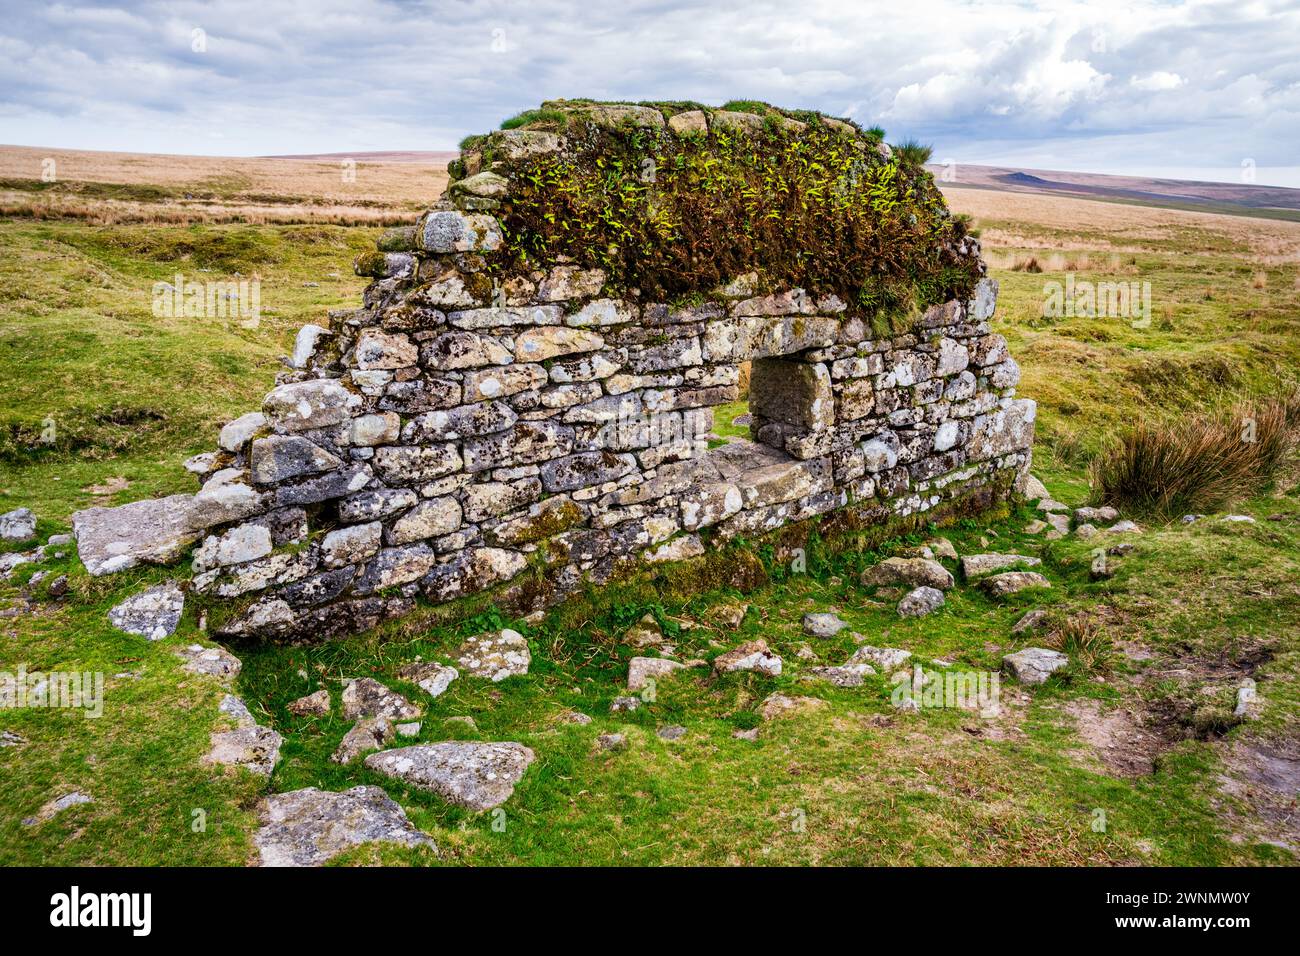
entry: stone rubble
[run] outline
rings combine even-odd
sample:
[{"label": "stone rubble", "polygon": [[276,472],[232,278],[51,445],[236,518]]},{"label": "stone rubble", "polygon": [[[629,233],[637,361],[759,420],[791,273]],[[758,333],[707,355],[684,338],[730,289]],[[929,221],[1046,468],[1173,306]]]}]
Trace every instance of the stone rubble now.
[{"label": "stone rubble", "polygon": [[403,809],[377,786],[358,786],[342,792],[323,791],[313,787],[269,796],[262,801],[260,812],[263,824],[253,837],[261,867],[308,867],[321,866],[340,853],[358,846],[378,842],[392,843],[407,847],[424,846],[436,850],[433,840],[410,824]]},{"label": "stone rubble", "polygon": [[180,585],[173,580],[150,588],[125,600],[110,610],[108,615],[110,623],[116,628],[126,633],[144,637],[152,642],[173,635],[179,625],[184,610],[185,594]]},{"label": "stone rubble", "polygon": [[372,754],[363,761],[367,768],[436,794],[450,803],[480,811],[498,806],[509,799],[516,785],[535,758],[530,748],[514,742],[490,743],[448,741],[434,744],[419,744]]}]

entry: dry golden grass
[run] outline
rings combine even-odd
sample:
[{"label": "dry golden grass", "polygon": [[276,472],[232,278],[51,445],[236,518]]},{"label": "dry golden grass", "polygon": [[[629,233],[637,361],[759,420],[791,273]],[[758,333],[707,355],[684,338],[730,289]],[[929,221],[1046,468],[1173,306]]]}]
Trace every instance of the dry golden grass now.
[{"label": "dry golden grass", "polygon": [[942,190],[954,212],[972,215],[981,227],[981,242],[986,250],[1030,247],[1110,253],[1157,251],[1176,234],[1184,251],[1237,254],[1266,266],[1300,262],[1300,223],[1260,218],[1122,204],[1053,195],[1041,195],[956,187],[945,184]]},{"label": "dry golden grass", "polygon": [[[446,162],[453,154],[419,153],[356,156],[353,166],[345,166],[345,157],[267,158],[211,157],[116,153],[0,145],[0,215],[52,219],[74,219],[103,224],[131,222],[179,224],[202,222],[389,224],[406,222],[440,196],[447,185]],[[54,183],[43,182],[47,159],[53,161]]]}]

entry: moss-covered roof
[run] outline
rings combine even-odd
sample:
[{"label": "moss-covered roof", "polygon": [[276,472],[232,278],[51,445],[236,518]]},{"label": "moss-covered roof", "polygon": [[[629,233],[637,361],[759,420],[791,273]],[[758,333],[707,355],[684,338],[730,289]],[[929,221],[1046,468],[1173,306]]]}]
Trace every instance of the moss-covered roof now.
[{"label": "moss-covered roof", "polygon": [[605,270],[611,288],[671,301],[706,295],[741,275],[757,271],[761,286],[839,295],[851,308],[895,326],[927,305],[969,296],[984,267],[964,221],[952,216],[924,163],[927,151],[912,147],[890,150],[878,129],[864,130],[851,121],[743,100],[712,108],[693,103],[607,103],[584,100],[555,100],[503,122],[503,130],[467,139],[453,168],[452,196],[465,208],[493,211],[501,222],[506,239],[491,263],[497,273],[528,272],[566,262]]}]

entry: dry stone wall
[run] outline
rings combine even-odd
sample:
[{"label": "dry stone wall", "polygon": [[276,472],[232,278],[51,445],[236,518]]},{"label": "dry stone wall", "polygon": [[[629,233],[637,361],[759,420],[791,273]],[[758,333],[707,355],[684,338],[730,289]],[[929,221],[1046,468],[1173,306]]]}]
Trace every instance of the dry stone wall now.
[{"label": "dry stone wall", "polygon": [[[920,513],[978,487],[1008,489],[1028,472],[1035,404],[1014,397],[1019,368],[990,326],[998,286],[985,277],[972,299],[930,306],[905,333],[875,338],[865,317],[836,297],[796,288],[764,290],[760,274],[747,274],[691,305],[642,300],[635,290],[612,289],[603,271],[566,262],[511,275],[491,274],[488,257],[506,241],[496,210],[512,188],[506,160],[460,182],[412,228],[390,231],[357,270],[373,277],[361,308],[331,314],[327,325],[309,325],[297,335],[291,366],[260,407],[221,429],[218,450],[188,463],[203,486],[197,496],[170,505],[175,534],[147,560],[169,560],[193,544],[193,590],[223,605],[215,633],[228,639],[317,640],[362,630],[426,601],[438,603],[531,579],[546,585],[516,592],[537,608],[631,566],[694,559],[740,535],[748,538],[846,507],[869,510],[881,520]],[[742,363],[750,363],[751,441],[712,441],[715,407],[738,399]],[[500,156],[564,147],[555,133],[496,133]],[[97,522],[82,518],[79,535],[92,538]]]}]

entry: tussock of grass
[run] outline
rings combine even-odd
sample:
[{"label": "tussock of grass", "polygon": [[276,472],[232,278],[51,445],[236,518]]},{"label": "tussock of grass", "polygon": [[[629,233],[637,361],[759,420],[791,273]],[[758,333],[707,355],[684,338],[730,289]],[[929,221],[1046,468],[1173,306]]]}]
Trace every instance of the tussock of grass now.
[{"label": "tussock of grass", "polygon": [[1102,502],[1128,510],[1172,518],[1185,513],[1213,511],[1262,489],[1273,477],[1295,439],[1290,430],[1300,418],[1300,400],[1294,395],[1286,399],[1274,398],[1239,404],[1227,413],[1199,413],[1175,421],[1143,421],[1125,431],[1092,464],[1092,476]]}]

